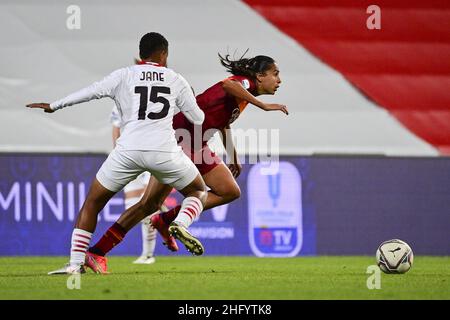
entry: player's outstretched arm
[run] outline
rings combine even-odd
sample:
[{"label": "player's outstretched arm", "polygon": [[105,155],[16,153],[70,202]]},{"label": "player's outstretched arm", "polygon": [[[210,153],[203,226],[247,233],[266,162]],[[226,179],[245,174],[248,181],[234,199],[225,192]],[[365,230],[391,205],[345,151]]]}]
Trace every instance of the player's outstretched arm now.
[{"label": "player's outstretched arm", "polygon": [[27,105],[27,107],[34,108],[39,108],[44,109],[45,112],[50,113],[62,108],[73,105],[89,101],[93,99],[99,99],[107,96],[112,98],[115,96],[116,90],[121,80],[124,69],[119,69],[107,76],[105,78],[69,95],[62,99],[56,101],[50,104],[46,103],[34,103]]},{"label": "player's outstretched arm", "polygon": [[242,99],[260,108],[265,111],[276,111],[278,110],[288,115],[288,110],[285,105],[277,104],[267,104],[261,101],[254,96],[242,86],[242,84],[237,81],[229,79],[227,79],[222,82],[222,87],[228,94],[240,99]]},{"label": "player's outstretched arm", "polygon": [[44,112],[48,113],[52,113],[56,110],[51,109],[50,104],[46,103],[30,103],[32,104],[27,104],[26,107],[31,108],[39,108],[44,110]]}]

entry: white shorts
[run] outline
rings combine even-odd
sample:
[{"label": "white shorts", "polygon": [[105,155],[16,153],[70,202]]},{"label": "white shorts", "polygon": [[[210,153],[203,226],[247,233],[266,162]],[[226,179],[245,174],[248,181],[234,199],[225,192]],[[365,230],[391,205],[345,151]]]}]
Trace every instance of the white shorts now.
[{"label": "white shorts", "polygon": [[117,192],[143,172],[148,171],[161,183],[169,185],[178,190],[183,189],[193,181],[199,173],[197,168],[181,149],[174,152],[148,151],[129,151],[114,149],[102,165],[96,176],[97,180],[107,189],[113,192]]},{"label": "white shorts", "polygon": [[123,189],[125,193],[126,193],[137,190],[145,189],[149,182],[151,175],[148,171],[146,171],[141,174],[135,179],[128,183]]}]

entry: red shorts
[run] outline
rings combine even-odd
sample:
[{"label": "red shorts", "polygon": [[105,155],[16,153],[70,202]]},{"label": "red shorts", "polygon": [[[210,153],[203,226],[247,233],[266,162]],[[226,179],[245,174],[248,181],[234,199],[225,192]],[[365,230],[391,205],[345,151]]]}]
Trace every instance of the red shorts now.
[{"label": "red shorts", "polygon": [[197,151],[188,150],[182,149],[189,157],[196,166],[202,176],[209,172],[222,163],[223,163],[222,159],[215,154],[209,147],[210,146],[206,145],[201,150]]}]

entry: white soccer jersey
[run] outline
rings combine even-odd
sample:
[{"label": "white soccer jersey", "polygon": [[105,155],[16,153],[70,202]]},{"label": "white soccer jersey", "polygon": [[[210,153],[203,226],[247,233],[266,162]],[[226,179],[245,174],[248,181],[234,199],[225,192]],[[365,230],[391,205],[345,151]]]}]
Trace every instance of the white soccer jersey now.
[{"label": "white soccer jersey", "polygon": [[[110,123],[115,127],[120,128],[122,125],[122,120],[116,105],[114,105],[111,111],[110,118]],[[174,116],[180,111],[176,105],[175,107]]]},{"label": "white soccer jersey", "polygon": [[190,86],[184,78],[172,70],[147,61],[145,64],[135,65],[117,70],[103,79],[60,100],[53,102],[50,106],[54,111],[71,105],[105,97],[110,97],[115,101],[121,120],[121,134],[116,143],[118,149],[127,150],[142,150],[173,151],[178,149],[172,124],[175,105],[179,108],[192,123],[201,124],[204,118],[204,114],[198,106]]}]

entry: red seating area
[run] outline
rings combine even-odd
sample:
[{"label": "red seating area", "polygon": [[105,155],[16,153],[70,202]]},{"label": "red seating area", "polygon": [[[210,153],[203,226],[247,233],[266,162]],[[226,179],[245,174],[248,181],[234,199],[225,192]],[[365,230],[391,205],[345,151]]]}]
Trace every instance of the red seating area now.
[{"label": "red seating area", "polygon": [[[297,41],[310,52],[341,73],[355,86],[379,105],[385,108],[406,127],[418,136],[436,147],[442,154],[450,155],[450,1],[446,0],[400,0],[396,1],[388,0],[367,1],[363,0],[246,0],[245,2],[279,29]],[[370,14],[366,12],[367,6],[377,4],[381,9],[381,30],[369,30],[366,26],[366,21]]]}]

